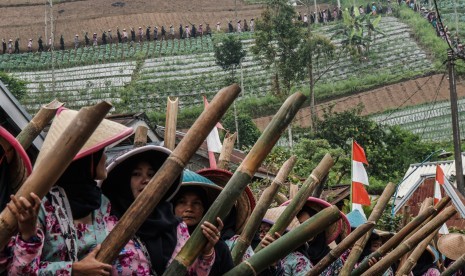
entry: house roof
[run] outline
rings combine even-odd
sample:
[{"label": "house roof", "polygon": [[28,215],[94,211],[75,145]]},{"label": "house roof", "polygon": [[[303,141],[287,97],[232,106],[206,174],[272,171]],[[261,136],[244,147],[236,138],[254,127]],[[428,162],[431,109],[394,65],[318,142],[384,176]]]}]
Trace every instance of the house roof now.
[{"label": "house roof", "polygon": [[[32,118],[30,114],[25,110],[19,102],[4,84],[4,83],[0,81],[0,124],[8,130],[15,136],[23,129],[24,129],[29,122]],[[37,151],[41,148],[45,137],[42,132],[33,142],[33,145]]]},{"label": "house roof", "polygon": [[322,199],[334,205],[335,205],[340,202],[344,199],[350,196],[350,185],[338,185],[334,186],[331,186],[323,189],[322,193],[320,197]]},{"label": "house roof", "polygon": [[[452,160],[448,160],[446,161],[441,161],[412,164],[411,164],[406,173],[403,180],[398,187],[397,190],[396,198],[399,199],[403,198],[411,190],[412,186],[416,185],[418,181],[422,178],[422,176],[436,174],[436,165],[440,165],[446,176],[449,176],[449,179],[455,179],[455,162]],[[464,155],[462,152],[462,163],[465,164]],[[451,183],[455,188],[457,186],[455,182]]]}]

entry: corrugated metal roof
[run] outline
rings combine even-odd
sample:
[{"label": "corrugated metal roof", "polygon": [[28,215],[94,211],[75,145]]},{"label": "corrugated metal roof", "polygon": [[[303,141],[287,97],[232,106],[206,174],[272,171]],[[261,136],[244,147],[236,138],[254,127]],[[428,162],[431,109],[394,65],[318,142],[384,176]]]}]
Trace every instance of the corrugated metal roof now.
[{"label": "corrugated metal roof", "polygon": [[[411,164],[404,177],[404,179],[398,187],[397,192],[397,199],[403,198],[415,184],[419,181],[422,176],[434,174],[436,173],[436,165],[439,164],[443,170],[445,175],[449,179],[451,179],[452,175],[455,180],[455,161],[453,160],[448,160],[446,161],[428,162],[421,164],[419,163],[415,164]],[[463,152],[462,155],[462,164],[465,165],[465,157]],[[450,183],[456,188],[456,184],[454,180],[454,183]]]}]

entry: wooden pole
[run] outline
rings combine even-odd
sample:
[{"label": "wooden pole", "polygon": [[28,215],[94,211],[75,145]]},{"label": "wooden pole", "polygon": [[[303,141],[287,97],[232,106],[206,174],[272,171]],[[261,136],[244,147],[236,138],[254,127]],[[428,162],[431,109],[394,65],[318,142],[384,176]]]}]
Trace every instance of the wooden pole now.
[{"label": "wooden pole", "polygon": [[[56,182],[91,135],[111,108],[111,104],[104,102],[98,104],[90,107],[85,107],[80,110],[77,115],[59,138],[57,144],[55,144],[54,149],[44,156],[44,162],[41,162],[37,165],[16,194],[17,197],[22,196],[31,201],[30,193],[33,192],[42,199]],[[17,221],[14,215],[6,207],[0,214],[0,249],[7,245],[17,228]]]},{"label": "wooden pole", "polygon": [[340,211],[335,205],[324,209],[288,233],[284,235],[250,258],[232,269],[224,275],[257,275],[272,264],[286,256],[304,243],[324,230],[339,219],[340,219]]},{"label": "wooden pole", "polygon": [[296,163],[297,157],[292,155],[283,165],[279,171],[277,175],[270,186],[264,191],[259,200],[242,232],[235,245],[231,252],[232,257],[233,261],[236,265],[240,263],[244,254],[251,242],[254,235],[257,231],[267,210],[271,204],[279,188],[283,186],[290,172]]},{"label": "wooden pole", "polygon": [[172,184],[181,173],[189,160],[204,141],[210,131],[219,120],[240,93],[240,88],[236,83],[231,86],[221,89],[214,98],[208,108],[204,110],[181,141],[161,167],[152,178],[144,189],[134,201],[110,233],[102,243],[101,248],[96,257],[99,261],[110,264],[118,255],[121,250],[134,235],[141,225],[152,212],[161,199],[169,189]]},{"label": "wooden pole", "polygon": [[172,101],[170,97],[168,97],[167,102],[166,120],[165,124],[164,145],[164,146],[172,151],[175,149],[176,136],[177,118],[179,101],[177,97],[176,97]]},{"label": "wooden pole", "polygon": [[441,274],[441,276],[451,276],[455,275],[455,271],[456,272],[460,269],[465,267],[465,254],[464,254],[458,259],[444,271]]},{"label": "wooden pole", "polygon": [[435,207],[431,206],[425,208],[422,212],[403,228],[390,239],[382,245],[379,249],[372,253],[353,271],[352,270],[351,276],[356,276],[360,275],[368,269],[369,269],[368,260],[373,257],[377,259],[381,258],[388,253],[391,249],[395,247],[403,241],[408,236],[409,236],[425,225],[434,215],[441,211],[450,200],[448,197],[444,197]]},{"label": "wooden pole", "polygon": [[[334,164],[332,157],[328,154],[326,154],[304,183],[301,188],[293,199],[292,199],[287,207],[273,225],[268,232],[268,234],[273,235],[276,233],[283,234],[286,229],[291,222],[306,203],[308,198],[312,193],[320,182],[328,173],[330,169]],[[258,245],[254,252],[259,252],[262,248],[262,246]]]},{"label": "wooden pole", "polygon": [[28,149],[34,140],[51,120],[55,115],[57,109],[64,105],[62,103],[56,100],[54,100],[48,104],[42,106],[40,109],[32,119],[26,126],[18,135],[16,138],[25,150]]},{"label": "wooden pole", "polygon": [[222,149],[219,157],[219,161],[218,168],[221,169],[228,170],[229,168],[229,164],[231,157],[232,152],[234,148],[234,144],[237,136],[237,132],[235,132],[235,133],[231,135],[227,133],[224,139]]},{"label": "wooden pole", "polygon": [[410,275],[411,270],[414,268],[417,263],[418,260],[434,237],[438,233],[439,229],[437,229],[437,230],[433,232],[417,246],[415,248],[408,258],[401,267],[397,270],[396,275],[397,276]]},{"label": "wooden pole", "polygon": [[385,271],[395,262],[401,257],[405,254],[410,251],[415,247],[424,239],[437,229],[450,218],[457,213],[457,212],[453,206],[449,206],[440,213],[417,232],[413,234],[410,238],[404,241],[390,253],[379,261],[365,272],[361,276],[377,275],[381,275]]},{"label": "wooden pole", "polygon": [[297,194],[299,190],[298,185],[291,183],[289,185],[289,199],[292,200]]},{"label": "wooden pole", "polygon": [[144,126],[138,126],[135,132],[134,143],[134,148],[145,146],[147,143],[147,138],[148,128]]},{"label": "wooden pole", "polygon": [[289,200],[284,194],[278,192],[275,196],[274,199],[278,205],[280,205]]},{"label": "wooden pole", "polygon": [[[231,209],[235,201],[241,194],[254,175],[256,171],[278,140],[280,136],[287,126],[292,120],[306,98],[302,93],[295,93],[286,100],[243,161],[220,194],[204,216],[199,225],[206,221],[217,225],[216,217],[224,219]],[[187,242],[173,261],[164,274],[165,275],[184,275],[189,267],[194,261],[207,243],[200,227],[197,227]]]},{"label": "wooden pole", "polygon": [[348,249],[358,240],[369,231],[373,230],[375,226],[375,222],[369,221],[359,226],[344,239],[322,259],[307,273],[307,276],[317,276],[324,271],[327,267],[341,256]]},{"label": "wooden pole", "polygon": [[410,206],[405,205],[403,208],[403,209],[402,226],[406,226],[410,221],[411,220],[410,211]]},{"label": "wooden pole", "polygon": [[[346,276],[350,275],[362,252],[369,240],[373,232],[369,231],[360,239],[356,242],[351,251],[339,275],[343,275]],[[382,194],[379,198],[368,219],[370,221],[376,223],[381,216],[387,205],[389,201],[394,194],[396,190],[396,185],[393,183],[388,183],[384,190]]]}]

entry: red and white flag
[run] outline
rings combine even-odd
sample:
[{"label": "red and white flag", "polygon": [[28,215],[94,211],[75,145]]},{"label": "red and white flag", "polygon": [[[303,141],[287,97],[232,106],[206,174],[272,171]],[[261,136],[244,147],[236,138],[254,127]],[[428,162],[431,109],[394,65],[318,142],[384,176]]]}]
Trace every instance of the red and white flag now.
[{"label": "red and white flag", "polygon": [[[208,153],[209,158],[210,168],[216,169],[217,168],[216,163],[216,159],[214,153],[214,152],[219,153],[221,153],[222,144],[219,137],[218,128],[223,129],[224,129],[222,125],[218,122],[213,128],[209,134],[206,139],[207,143]],[[203,96],[204,102],[204,109],[208,108],[208,104],[209,104],[205,96]]]},{"label": "red and white flag", "polygon": [[[441,186],[444,187],[445,183],[448,182],[447,178],[446,178],[442,169],[438,164],[436,167],[436,174],[434,192],[434,205],[442,199],[442,196],[440,188]],[[449,232],[446,224],[444,223],[441,227],[439,231],[440,234],[449,234]]]},{"label": "red and white flag", "polygon": [[352,206],[352,210],[356,209],[360,210],[363,215],[364,213],[361,205],[370,206],[371,202],[368,193],[363,185],[369,185],[368,177],[365,169],[364,164],[368,165],[365,153],[362,147],[353,140],[352,153],[352,187],[351,192]]}]

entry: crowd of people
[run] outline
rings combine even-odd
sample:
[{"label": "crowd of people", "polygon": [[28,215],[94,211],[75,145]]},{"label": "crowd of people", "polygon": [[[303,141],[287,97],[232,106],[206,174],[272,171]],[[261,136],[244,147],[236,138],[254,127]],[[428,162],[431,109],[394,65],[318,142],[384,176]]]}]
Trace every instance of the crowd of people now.
[{"label": "crowd of people", "polygon": [[[229,171],[216,169],[204,169],[197,172],[186,170],[175,181],[160,202],[144,221],[132,239],[126,244],[112,264],[102,263],[96,259],[101,244],[170,155],[171,151],[164,147],[148,145],[124,151],[107,160],[105,147],[126,138],[133,133],[132,129],[115,122],[104,119],[65,171],[42,200],[35,193],[30,193],[30,197],[10,195],[13,187],[18,185],[18,175],[12,172],[23,171],[30,175],[32,166],[27,154],[13,136],[0,126],[0,166],[1,178],[0,203],[3,208],[8,208],[17,221],[18,231],[0,253],[0,267],[12,275],[162,275],[197,227],[208,242],[188,270],[188,275],[223,275],[234,267],[231,252],[251,214],[255,201],[251,191],[247,189],[223,221],[218,217],[215,224],[201,220],[233,174]],[[280,260],[271,264],[262,274],[266,275],[305,275],[353,230],[366,222],[365,216],[356,209],[346,215],[341,212],[339,220]],[[429,246],[418,261],[411,275],[435,276],[440,274],[438,249],[446,257],[441,266],[448,266],[465,253],[465,246],[456,247],[465,243],[465,235],[451,234],[440,237],[437,248]],[[278,233],[271,233],[270,230],[289,204],[289,201],[267,211],[251,244],[241,258],[245,262],[255,254],[253,248],[257,246],[267,247],[282,236]],[[78,112],[62,108],[57,113],[33,167],[39,168],[54,151],[57,140]],[[290,235],[300,225],[331,204],[319,198],[309,197],[282,235]],[[392,237],[392,233],[374,230],[358,261],[359,265],[367,258],[370,267],[380,259],[367,257]],[[338,275],[352,249],[348,250],[328,266],[321,275]],[[397,268],[395,263],[383,275],[393,275]]]}]

